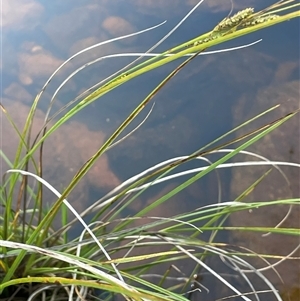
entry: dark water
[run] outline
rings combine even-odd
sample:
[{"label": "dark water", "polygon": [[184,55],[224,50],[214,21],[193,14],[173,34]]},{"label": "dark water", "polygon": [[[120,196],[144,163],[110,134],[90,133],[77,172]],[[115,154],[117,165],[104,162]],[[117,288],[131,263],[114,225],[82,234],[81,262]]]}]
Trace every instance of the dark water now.
[{"label": "dark water", "polygon": [[[154,98],[155,105],[152,113],[145,124],[128,139],[108,152],[98,166],[78,189],[75,203],[80,210],[129,177],[161,161],[177,156],[187,155],[202,147],[250,117],[278,103],[282,103],[283,110],[269,117],[268,122],[299,106],[298,90],[299,86],[299,20],[292,20],[228,43],[224,47],[240,45],[262,38],[262,42],[250,48],[228,53],[200,57],[195,59],[173,78]],[[73,61],[55,77],[47,89],[39,105],[41,119],[48,106],[51,96],[60,83],[77,67],[92,59],[111,53],[128,52],[142,52],[148,49],[173,27],[191,7],[190,1],[96,1],[29,1],[25,3],[17,0],[10,2],[20,7],[18,11],[5,15],[3,26],[2,79],[3,103],[21,123],[33,98],[53,71],[67,58],[83,48],[102,41],[149,27],[168,19],[166,24],[150,32],[95,49]],[[105,96],[80,112],[55,138],[56,147],[49,145],[49,154],[46,161],[45,176],[55,185],[66,185],[80,166],[93,154],[139,102],[170,72],[178,65],[178,61],[135,79]],[[210,29],[230,12],[230,2],[221,4],[215,1],[206,1],[168,40],[158,47],[157,52],[162,51]],[[54,111],[70,101],[80,92],[130,62],[130,58],[117,58],[98,63],[84,70],[73,78],[58,95]],[[209,175],[172,199],[172,210],[167,206],[163,206],[152,215],[172,215],[185,210],[192,210],[205,204],[214,203],[217,199],[215,175]],[[281,160],[299,161],[299,127],[295,121],[285,128],[288,133],[279,131],[272,144],[263,143],[254,150]],[[219,173],[222,180],[222,200],[234,199],[246,184],[237,180],[247,176],[249,186],[256,175],[250,171],[240,174],[233,170],[224,170]],[[279,192],[274,189],[268,194],[266,189],[256,195],[257,199],[283,197],[299,197],[298,170],[284,170],[293,179],[290,188]],[[128,210],[130,214],[134,214],[158,195],[184,180],[180,179],[151,190]],[[226,232],[219,240],[245,243],[251,241],[262,250],[267,251],[264,247],[266,241],[250,236],[237,234],[229,237]],[[282,285],[276,280],[283,292],[292,296],[298,285],[297,271],[290,277],[288,264],[280,273],[287,276],[287,284]],[[210,295],[201,295],[201,300],[214,300],[222,295],[222,288]],[[262,6],[260,1],[244,1],[242,7],[236,2],[235,10],[249,6]],[[15,142],[4,137],[3,149],[9,152],[15,147]],[[150,105],[133,124],[131,129],[145,117]],[[290,225],[297,225],[297,213],[291,216]],[[212,277],[208,275],[203,278],[204,285],[212,283]],[[13,4],[4,3],[4,11],[10,11]],[[234,217],[228,222],[236,225],[241,217]],[[278,136],[283,137],[282,147],[277,147]],[[250,219],[254,223],[262,218],[258,214]],[[191,162],[186,168],[199,166],[199,162]],[[190,263],[184,272],[189,274],[193,268]],[[274,210],[274,223],[279,220]],[[272,184],[276,180],[280,185],[282,179],[272,179]],[[291,249],[278,252],[286,255]],[[296,244],[294,240],[289,242],[292,247]],[[10,136],[8,128],[3,133]],[[63,183],[56,177],[62,175]],[[264,1],[266,6],[273,1]],[[275,238],[273,244],[278,248]]]}]

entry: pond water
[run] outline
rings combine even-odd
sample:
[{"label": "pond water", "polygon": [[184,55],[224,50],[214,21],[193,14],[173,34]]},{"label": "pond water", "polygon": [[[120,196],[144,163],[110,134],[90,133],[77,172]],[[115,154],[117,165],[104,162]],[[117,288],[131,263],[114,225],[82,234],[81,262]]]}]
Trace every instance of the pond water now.
[{"label": "pond water", "polygon": [[[273,106],[280,103],[280,108],[240,134],[295,110],[299,105],[299,20],[292,20],[225,44],[221,47],[231,47],[246,44],[262,39],[260,43],[242,50],[198,57],[177,74],[154,98],[155,105],[151,114],[144,124],[127,139],[101,157],[70,197],[79,212],[126,179],[163,160],[192,153],[244,121]],[[78,67],[98,57],[114,53],[144,52],[170,31],[197,1],[166,0],[162,1],[123,0],[113,1],[73,1],[3,0],[2,41],[2,102],[20,127],[23,123],[34,98],[53,71],[67,58],[84,48],[103,41],[153,26],[167,20],[164,25],[143,34],[98,47],[74,59],[56,75],[47,88],[39,104],[33,131],[38,131],[52,95],[63,80]],[[58,131],[45,146],[44,175],[56,187],[65,187],[83,163],[94,153],[140,101],[166,76],[178,65],[177,61],[133,80],[85,108]],[[174,34],[154,51],[161,52],[211,29],[231,11],[231,1],[206,0]],[[86,68],[71,79],[58,94],[52,112],[56,111],[86,89],[130,62],[133,58],[114,58],[102,61]],[[218,201],[216,176],[211,174],[194,184],[155,211],[150,213],[154,216],[168,216]],[[299,162],[299,123],[296,117],[269,137],[250,149],[273,160]],[[235,233],[229,236],[224,234],[221,240],[246,246],[258,252],[276,252],[281,255],[287,254],[298,244],[297,240],[289,237],[270,236],[266,238],[252,233]],[[299,171],[295,168],[285,168],[285,172],[290,181],[289,185],[276,171],[250,196],[248,200],[276,199],[282,197],[299,197]],[[223,201],[233,199],[265,172],[268,168],[220,170]],[[285,300],[296,300],[299,289],[299,263],[281,264],[278,269],[284,280],[284,285],[272,273],[271,278],[284,295]],[[151,190],[133,204],[126,214],[133,214],[162,194],[184,180],[180,179]],[[12,159],[17,143],[17,138],[8,122],[2,117],[2,136],[1,149]],[[265,211],[232,215],[228,223],[239,226],[243,221],[249,225],[264,224]],[[272,226],[281,220],[288,208],[270,211],[267,225]],[[257,0],[234,2],[234,11],[250,6],[262,9],[262,2]],[[294,210],[284,226],[299,227],[299,213]],[[221,289],[214,294],[202,293],[201,300],[215,300],[221,296]],[[150,106],[134,123],[133,127],[143,120],[150,110]],[[189,163],[186,168],[199,167],[200,162]],[[193,269],[190,263],[184,272],[188,274]],[[264,0],[263,7],[274,2]],[[210,278],[202,281],[209,286]],[[49,194],[49,202],[54,200]]]}]

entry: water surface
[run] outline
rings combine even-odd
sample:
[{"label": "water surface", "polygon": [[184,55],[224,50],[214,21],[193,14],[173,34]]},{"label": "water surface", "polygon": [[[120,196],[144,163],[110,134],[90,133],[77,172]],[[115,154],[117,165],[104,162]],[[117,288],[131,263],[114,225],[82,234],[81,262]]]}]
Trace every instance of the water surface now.
[{"label": "water surface", "polygon": [[[78,211],[82,210],[105,193],[129,177],[161,161],[177,156],[188,155],[249,118],[276,104],[281,103],[282,108],[259,124],[270,121],[297,108],[299,103],[299,20],[293,20],[228,43],[223,47],[229,47],[264,39],[260,43],[250,48],[223,54],[203,56],[195,59],[164,87],[154,98],[155,105],[152,113],[143,126],[126,140],[103,156],[70,197]],[[2,71],[2,102],[21,128],[34,98],[53,71],[67,58],[84,48],[103,41],[140,30],[167,20],[166,24],[150,32],[100,47],[78,57],[58,73],[48,86],[40,103],[34,131],[38,132],[51,97],[58,86],[73,70],[91,60],[111,53],[138,52],[146,51],[174,26],[197,1],[138,1],[62,1],[12,0],[3,2]],[[51,137],[45,148],[45,178],[58,187],[65,187],[80,167],[103,143],[138,103],[170,72],[178,65],[179,61],[137,78],[88,106]],[[230,2],[206,1],[171,37],[158,47],[157,52],[165,50],[209,30],[230,12]],[[81,92],[130,62],[130,57],[104,60],[87,68],[70,80],[58,95],[53,109],[54,113]],[[155,216],[168,216],[217,201],[216,176],[212,173],[196,183],[152,213]],[[299,123],[295,119],[281,130],[251,149],[273,159],[299,162]],[[272,253],[272,248],[282,255],[287,254],[297,243],[292,238],[274,237],[265,240],[251,234],[236,234],[232,236],[224,235],[221,240],[242,243],[251,248]],[[280,177],[271,178],[252,197],[256,199],[268,199],[299,196],[299,172],[295,169],[285,169],[286,174],[292,182],[287,186]],[[221,171],[222,185],[222,200],[234,199],[246,186],[251,184],[264,170],[247,169]],[[183,181],[186,177],[150,190],[133,204],[128,213],[133,214],[162,194]],[[299,273],[288,265],[283,265],[280,272],[286,282],[283,286],[275,276],[271,279],[287,294],[297,290]],[[15,151],[17,138],[7,121],[2,117],[2,148],[8,155]],[[249,219],[254,224],[262,222],[265,212],[255,214],[234,216],[228,221],[234,225]],[[282,216],[274,209],[268,222],[269,226],[276,224]],[[208,296],[201,294],[201,301],[220,297],[221,290]],[[262,8],[260,1],[244,1],[242,5]],[[297,226],[297,214],[293,212],[287,225]],[[140,122],[149,110],[150,105],[133,124]],[[184,271],[187,275],[193,268],[190,262]],[[192,162],[187,167],[201,166],[201,162]],[[233,10],[245,8],[236,2]],[[205,277],[203,282],[209,286],[212,281]],[[48,201],[53,203],[53,196],[47,195]],[[264,6],[273,2],[265,1]]]}]

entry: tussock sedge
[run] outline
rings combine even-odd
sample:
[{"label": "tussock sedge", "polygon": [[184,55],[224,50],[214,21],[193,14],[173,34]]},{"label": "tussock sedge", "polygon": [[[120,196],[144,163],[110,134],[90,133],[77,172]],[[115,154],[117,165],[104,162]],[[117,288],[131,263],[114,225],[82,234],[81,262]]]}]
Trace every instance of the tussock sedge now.
[{"label": "tussock sedge", "polygon": [[[278,264],[286,260],[294,260],[299,246],[285,256],[255,253],[249,249],[217,242],[216,234],[222,231],[257,231],[265,236],[277,233],[288,235],[299,235],[299,229],[284,228],[283,223],[289,216],[293,207],[299,206],[299,198],[250,202],[243,202],[244,197],[268,176],[269,171],[264,174],[234,200],[223,202],[221,198],[221,179],[217,171],[222,168],[269,166],[277,170],[282,176],[282,182],[289,182],[281,167],[300,168],[298,163],[273,161],[245,149],[299,113],[292,112],[247,134],[212,148],[233,133],[258,119],[262,119],[278,107],[273,107],[245,122],[192,154],[170,159],[155,165],[128,179],[81,212],[76,212],[67,197],[102,154],[125,139],[142,124],[120,140],[119,136],[132,122],[172,77],[198,56],[227,51],[236,51],[240,48],[251,46],[260,41],[234,48],[207,52],[211,47],[300,16],[298,3],[292,0],[280,1],[260,11],[250,6],[224,18],[209,31],[161,53],[154,53],[155,48],[160,45],[200,7],[202,0],[160,41],[144,53],[123,53],[105,56],[86,63],[68,76],[52,95],[43,125],[36,137],[32,137],[31,132],[37,105],[53,77],[73,59],[91,49],[163,26],[164,22],[151,28],[103,42],[82,50],[68,59],[51,75],[34,100],[23,129],[19,130],[3,104],[1,104],[2,115],[7,118],[19,137],[19,142],[13,162],[0,148],[0,155],[10,168],[2,176],[1,190],[0,245],[0,300],[5,301],[63,300],[67,301],[92,300],[186,301],[210,292],[202,283],[200,271],[214,277],[222,285],[227,287],[231,294],[223,297],[229,299],[237,296],[242,300],[266,300],[265,296],[273,295],[274,300],[282,300],[278,290],[263,273],[266,269],[275,271]],[[78,171],[70,183],[61,193],[43,178],[42,168],[43,146],[49,136],[84,108],[126,82],[181,58],[186,58],[184,62],[178,65],[127,117],[97,151]],[[216,172],[219,197],[216,203],[166,218],[151,216],[152,210],[210,172]],[[69,80],[77,73],[101,60],[119,57],[137,57],[134,61],[81,94],[57,111],[53,112],[56,96]],[[288,204],[284,219],[272,227],[226,227],[223,222],[234,212]],[[132,216],[122,219],[120,213],[149,188],[157,184],[188,175],[192,176]],[[213,256],[232,270],[230,278],[215,270],[206,261]],[[174,168],[192,160],[204,161],[204,167],[173,173]],[[46,208],[42,198],[46,187],[58,198],[50,208]],[[78,220],[82,224],[83,232],[74,239],[68,239],[70,231]],[[177,267],[179,262],[193,262],[194,270],[189,274]],[[236,154],[251,156],[256,160],[228,163]],[[244,280],[248,290],[241,291],[231,280],[233,276]],[[252,280],[254,275],[267,287],[264,291],[258,290]],[[253,257],[261,259],[265,266],[257,268],[248,260]],[[151,267],[170,266],[161,274],[153,273]],[[204,232],[212,233],[207,241],[201,240]],[[208,156],[218,152],[220,158],[215,161]],[[58,230],[54,224],[61,215],[61,226]],[[161,247],[157,254],[146,250],[156,247]],[[144,226],[135,226],[135,220],[141,220]],[[73,220],[68,218],[69,210],[74,216]],[[35,187],[30,186],[33,178],[36,182]],[[86,215],[93,216],[86,223]],[[237,141],[238,147],[231,147]],[[152,105],[147,116],[152,112]],[[39,152],[39,158],[34,157]]]}]

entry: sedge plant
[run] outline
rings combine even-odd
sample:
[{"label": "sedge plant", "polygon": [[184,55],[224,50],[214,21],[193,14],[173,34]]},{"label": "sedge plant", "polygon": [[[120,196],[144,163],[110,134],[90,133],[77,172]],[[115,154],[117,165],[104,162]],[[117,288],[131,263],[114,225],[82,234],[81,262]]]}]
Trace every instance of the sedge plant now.
[{"label": "sedge plant", "polygon": [[[13,162],[1,151],[2,158],[11,167],[3,175],[1,187],[1,199],[2,211],[0,229],[0,300],[79,300],[113,300],[114,296],[127,300],[191,300],[195,291],[205,290],[197,277],[198,268],[206,270],[242,300],[262,300],[247,274],[251,273],[264,282],[276,300],[282,300],[276,288],[259,269],[250,264],[245,258],[257,256],[265,260],[268,269],[273,269],[275,264],[268,264],[269,254],[256,254],[249,250],[216,242],[216,234],[220,231],[251,231],[299,235],[299,229],[274,227],[228,227],[223,224],[231,213],[260,207],[286,205],[299,206],[299,198],[247,203],[242,201],[269,173],[264,174],[236,199],[228,202],[217,202],[190,212],[184,212],[172,217],[153,217],[150,212],[210,172],[240,164],[244,166],[267,165],[277,168],[281,173],[280,164],[299,168],[300,164],[284,162],[274,162],[252,153],[258,161],[226,163],[237,154],[246,153],[246,149],[298,113],[293,112],[233,140],[218,145],[234,132],[273,111],[275,106],[253,118],[189,155],[171,159],[157,164],[125,181],[82,212],[77,213],[68,200],[69,195],[99,158],[112,147],[129,137],[119,138],[132,122],[150,103],[158,92],[191,61],[211,47],[300,16],[299,4],[291,0],[282,0],[258,12],[251,8],[246,8],[222,20],[208,32],[161,53],[153,53],[154,48],[172,33],[203,1],[199,2],[181,22],[154,47],[141,55],[133,62],[81,94],[54,114],[50,115],[57,95],[62,87],[77,73],[105,57],[89,62],[72,73],[56,90],[50,102],[43,126],[35,138],[31,134],[37,106],[51,79],[72,59],[91,48],[82,50],[63,63],[51,76],[34,100],[23,129],[19,130],[3,104],[0,108],[18,135],[19,143]],[[44,142],[66,122],[95,101],[134,78],[181,58],[186,58],[134,109],[97,151],[77,172],[70,183],[61,193],[44,180],[42,162]],[[162,182],[186,175],[192,176],[148,205],[134,215],[126,218],[121,218],[121,213],[150,187]],[[223,258],[236,274],[244,278],[250,290],[246,293],[242,292],[227,279],[208,265],[205,259],[212,256]],[[176,168],[192,160],[201,160],[207,163],[205,167],[176,173]],[[171,263],[181,261],[193,261],[196,269],[189,275],[185,274]],[[183,275],[174,277],[170,269],[160,276],[151,272],[152,267],[168,264]],[[58,198],[56,202],[46,209],[42,198],[46,187]],[[78,220],[85,230],[76,238],[68,241],[68,233]],[[222,154],[221,158],[213,162],[207,158],[212,153]],[[54,223],[61,211],[61,227],[56,230]],[[200,238],[204,231],[212,234],[206,242]],[[31,178],[36,179],[36,190],[29,185]],[[157,253],[147,252],[148,247],[160,248]],[[32,208],[27,207],[29,198],[34,200]],[[68,220],[68,210],[74,214],[74,219]],[[97,47],[115,40],[114,39],[92,46]],[[143,227],[133,223],[142,219]],[[158,282],[152,282],[152,278],[159,278]],[[296,249],[288,255],[291,259]],[[93,216],[86,222],[86,215]],[[286,258],[278,258],[279,263]],[[237,142],[238,147],[231,147]],[[34,157],[38,152],[39,158]]]}]

